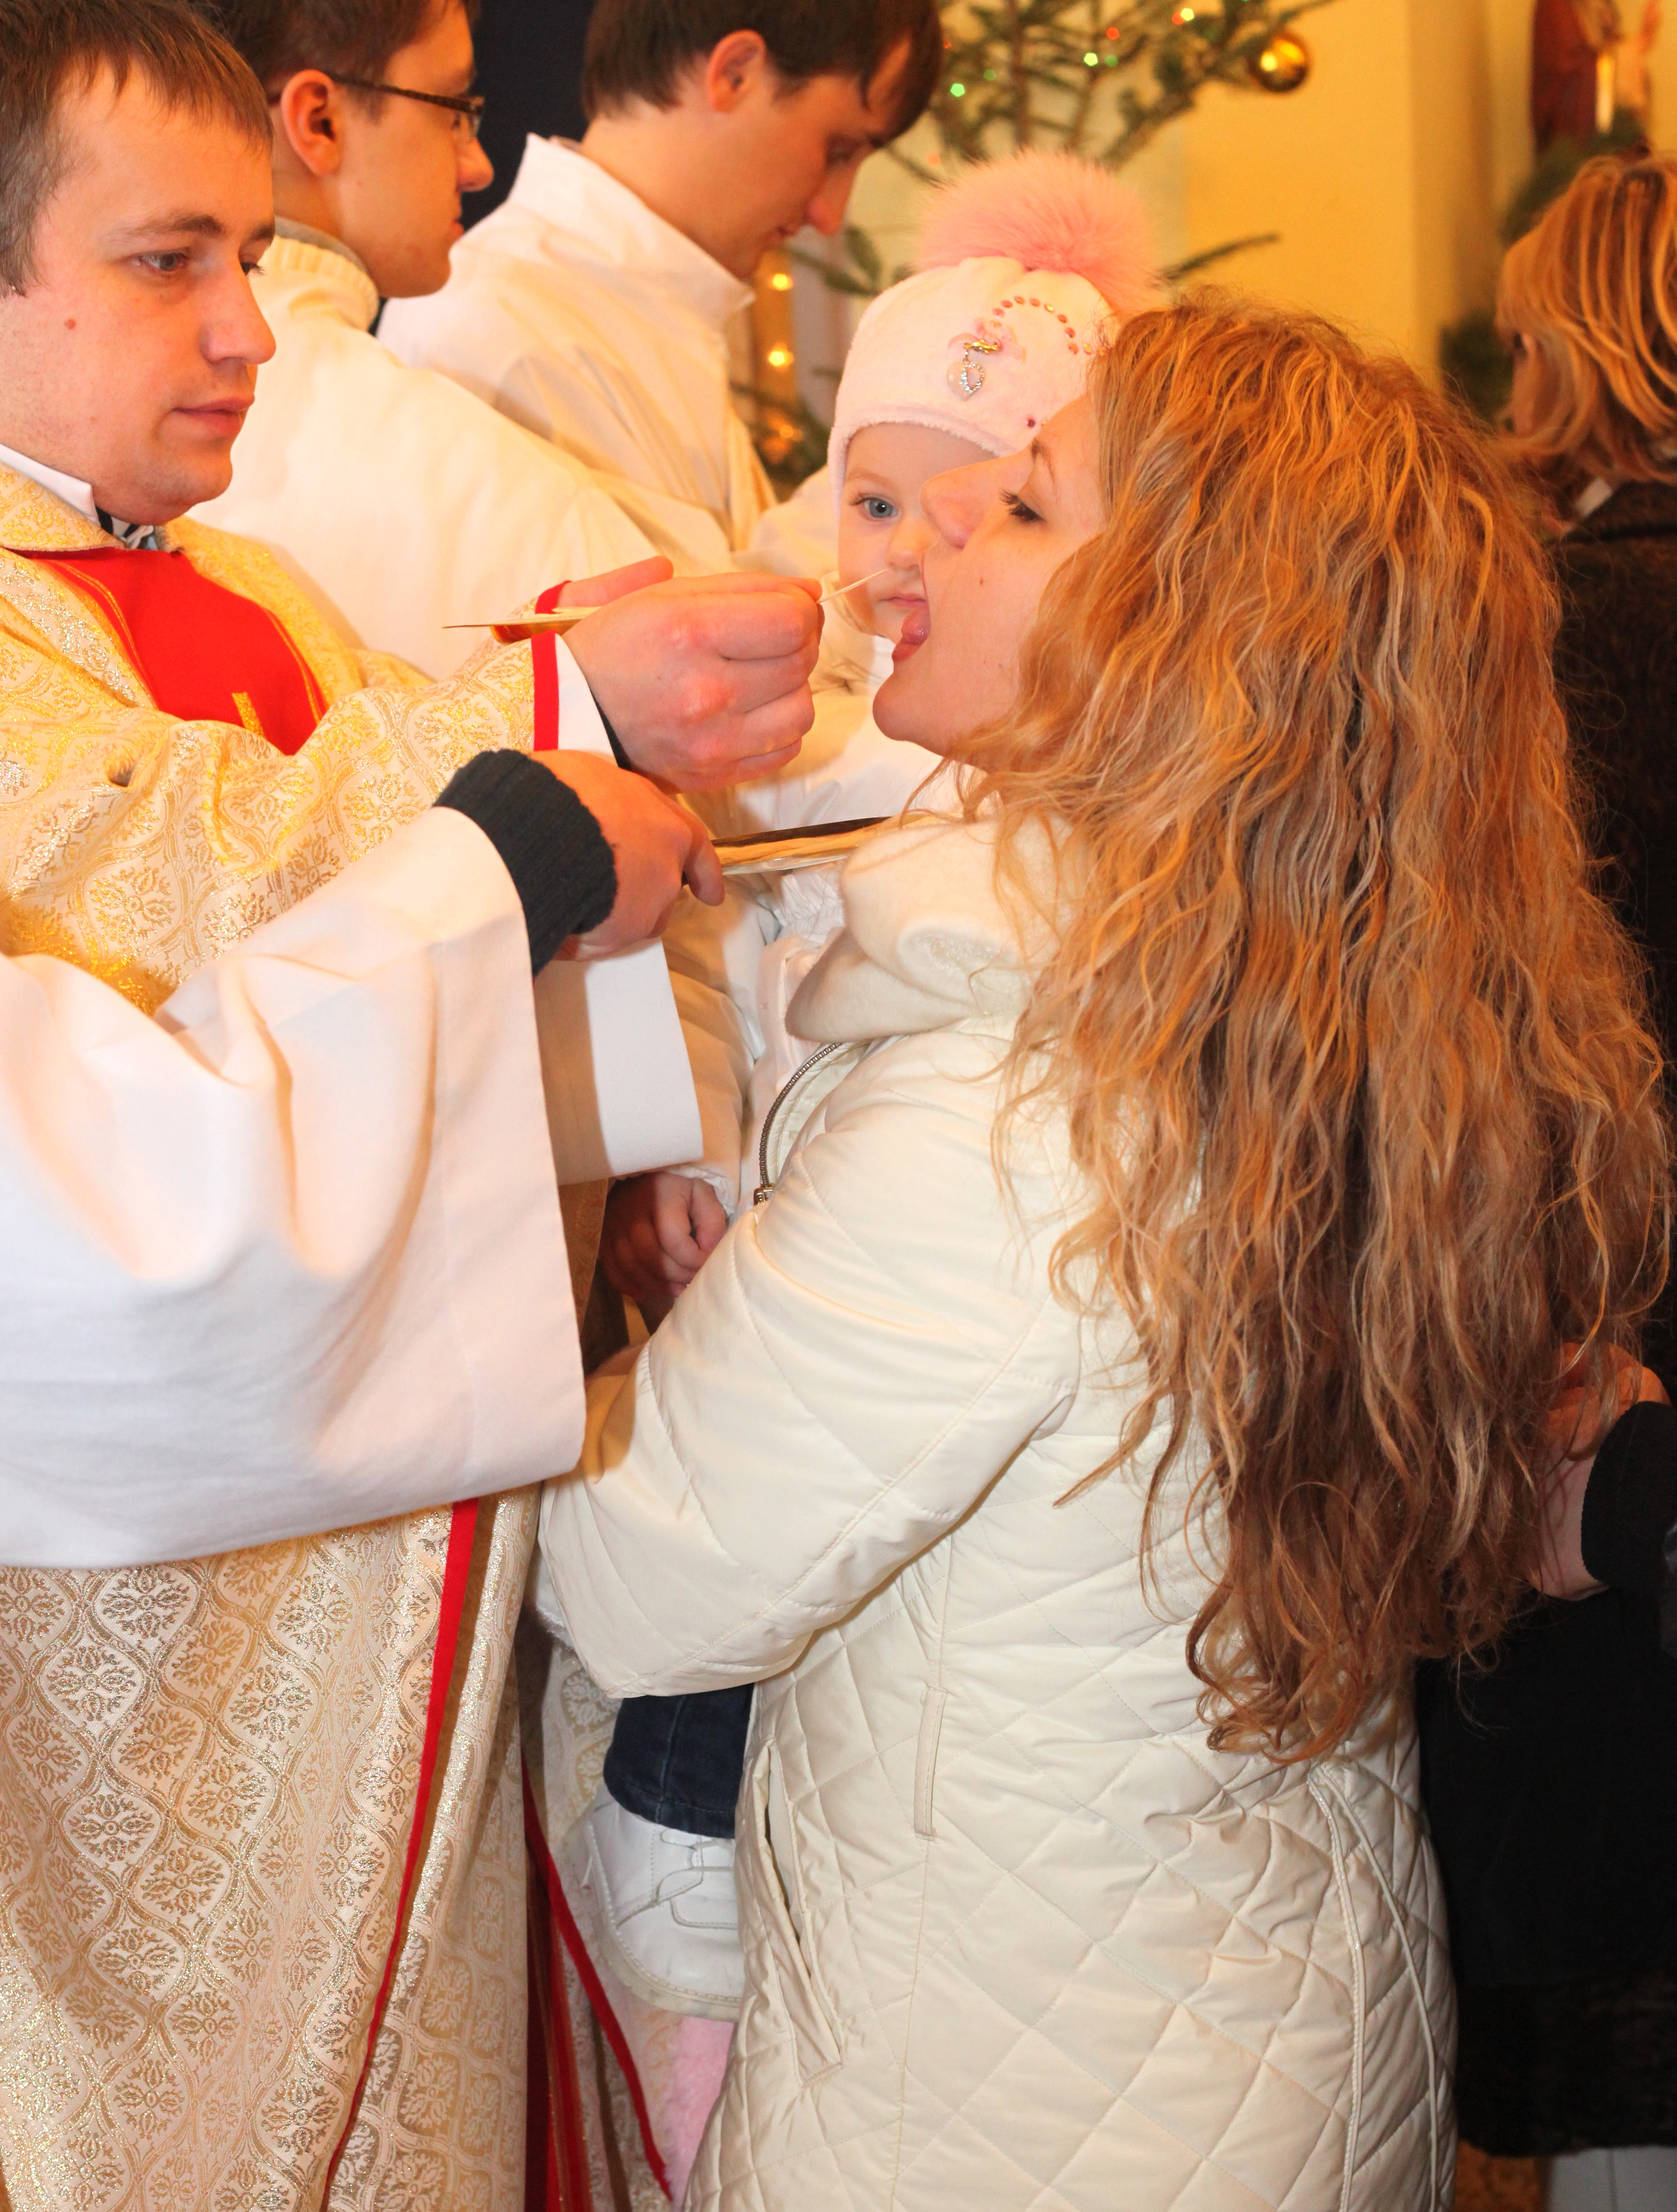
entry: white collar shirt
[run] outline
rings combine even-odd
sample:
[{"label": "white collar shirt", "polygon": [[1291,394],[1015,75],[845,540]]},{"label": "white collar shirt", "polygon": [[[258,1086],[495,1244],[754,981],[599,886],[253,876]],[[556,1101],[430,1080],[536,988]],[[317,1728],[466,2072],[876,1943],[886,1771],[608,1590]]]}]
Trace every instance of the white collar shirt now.
[{"label": "white collar shirt", "polygon": [[716,569],[747,545],[773,499],[732,395],[727,326],[751,301],[751,290],[572,144],[531,137],[510,198],[456,244],[449,284],[430,298],[391,302],[381,329],[386,343],[406,362],[441,371],[596,473],[662,548],[686,569]]},{"label": "white collar shirt", "polygon": [[363,264],[337,241],[283,222],[256,278],[257,297],[277,343],[275,357],[259,370],[256,400],[235,448],[230,489],[196,511],[198,520],[265,544],[364,647],[396,654],[434,678],[449,674],[485,640],[482,629],[454,628],[507,615],[549,586],[643,558],[652,548],[619,507],[564,458],[442,377],[406,367],[370,334],[379,295]]},{"label": "white collar shirt", "polygon": [[96,526],[102,527],[89,483],[39,462],[26,454],[0,444],[0,467],[10,469],[47,490]]}]

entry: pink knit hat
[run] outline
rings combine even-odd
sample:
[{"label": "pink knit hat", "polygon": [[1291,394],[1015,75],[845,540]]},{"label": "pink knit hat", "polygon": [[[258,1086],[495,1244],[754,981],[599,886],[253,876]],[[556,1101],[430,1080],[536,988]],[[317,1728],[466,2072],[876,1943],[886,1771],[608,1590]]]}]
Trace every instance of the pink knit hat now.
[{"label": "pink knit hat", "polygon": [[918,271],[873,301],[860,321],[839,384],[827,458],[836,495],[841,495],[847,448],[857,431],[877,422],[906,422],[949,431],[999,455],[1028,445],[1037,427],[1081,392],[1091,359],[1112,325],[1163,298],[1153,262],[1146,219],[1137,196],[1102,168],[1064,153],[1025,152],[1002,161],[976,165],[936,198],[921,240]]}]

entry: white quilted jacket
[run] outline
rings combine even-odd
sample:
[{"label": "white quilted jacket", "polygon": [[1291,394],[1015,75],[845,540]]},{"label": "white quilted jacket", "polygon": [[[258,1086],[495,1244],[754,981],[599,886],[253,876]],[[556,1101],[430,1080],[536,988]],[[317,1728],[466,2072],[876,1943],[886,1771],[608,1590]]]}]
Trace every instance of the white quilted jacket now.
[{"label": "white quilted jacket", "polygon": [[812,1036],[879,1042],[833,1055],[771,1199],[737,1223],[629,1376],[595,1382],[583,1467],[545,1495],[542,1547],[582,1656],[604,1685],[624,1695],[760,1682],[741,1802],[738,1861],[747,1990],[723,2098],[710,2121],[686,2201],[740,2212],[1415,2212],[1450,2201],[1453,2013],[1439,1887],[1419,1810],[1409,1716],[1367,1753],[1298,1768],[1209,1751],[1183,1647],[1198,1582],[1178,1513],[1150,1597],[1137,1562],[1144,1474],[1128,1469],[1065,1499],[1112,1445],[1136,1382],[1114,1324],[1079,1319],[1051,1292],[1047,1262],[1068,1205],[1064,1139],[1052,1127],[1019,1135],[1003,1194],[991,1165],[997,1063],[1026,988],[1017,938],[995,902],[983,833],[946,825],[891,833],[845,871],[846,928],[795,1002],[794,1024]]}]

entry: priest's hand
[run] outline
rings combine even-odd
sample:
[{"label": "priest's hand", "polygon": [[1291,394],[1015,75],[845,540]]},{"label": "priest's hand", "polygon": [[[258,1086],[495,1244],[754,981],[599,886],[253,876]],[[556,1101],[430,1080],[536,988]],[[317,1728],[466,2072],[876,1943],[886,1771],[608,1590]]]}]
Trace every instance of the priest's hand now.
[{"label": "priest's hand", "polygon": [[717,787],[769,774],[793,760],[814,717],[809,680],[818,651],[821,624],[817,582],[747,573],[643,583],[656,564],[650,562],[566,588],[564,605],[595,605],[600,611],[571,630],[565,642],[635,767],[678,790]]},{"label": "priest's hand", "polygon": [[569,943],[573,957],[598,957],[658,935],[685,883],[704,903],[720,904],[723,895],[722,871],[708,836],[697,818],[647,781],[593,753],[560,750],[533,756],[569,787],[593,816],[613,851],[617,887],[613,905],[604,922]]}]

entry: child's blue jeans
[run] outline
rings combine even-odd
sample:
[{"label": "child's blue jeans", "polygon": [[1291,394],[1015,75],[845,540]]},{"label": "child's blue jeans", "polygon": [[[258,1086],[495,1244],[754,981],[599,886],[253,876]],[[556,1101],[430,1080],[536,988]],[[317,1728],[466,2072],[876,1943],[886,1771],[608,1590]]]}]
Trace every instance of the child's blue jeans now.
[{"label": "child's blue jeans", "polygon": [[659,1826],[713,1837],[732,1837],[751,1711],[753,1686],[675,1697],[629,1698],[622,1703],[605,1765],[604,1781],[609,1794],[625,1808]]}]

